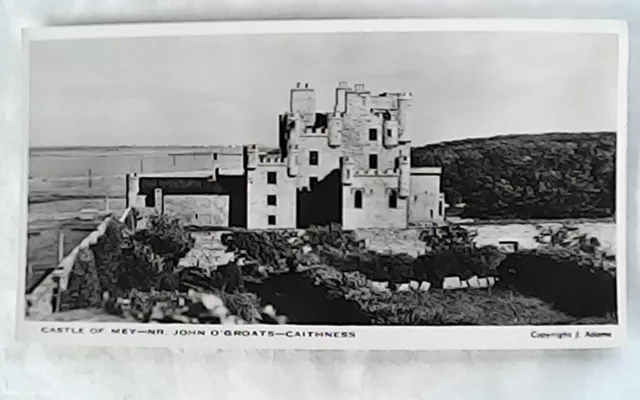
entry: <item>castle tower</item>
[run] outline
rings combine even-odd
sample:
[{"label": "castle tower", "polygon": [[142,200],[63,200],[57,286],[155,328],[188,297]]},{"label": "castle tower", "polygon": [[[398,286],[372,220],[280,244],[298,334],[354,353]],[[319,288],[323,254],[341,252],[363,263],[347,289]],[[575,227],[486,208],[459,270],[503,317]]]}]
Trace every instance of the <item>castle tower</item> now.
[{"label": "castle tower", "polygon": [[346,92],[351,90],[348,85],[348,83],[343,81],[344,82],[339,82],[338,87],[336,90],[336,94],[334,110],[336,114],[340,115],[346,111]]},{"label": "castle tower", "polygon": [[246,168],[250,170],[253,170],[257,168],[258,163],[259,159],[258,148],[256,144],[255,144],[250,145],[245,147],[246,159]]},{"label": "castle tower", "polygon": [[413,99],[412,93],[403,93],[397,98],[398,106],[398,142],[401,144],[409,143],[411,140],[411,110]]},{"label": "castle tower", "polygon": [[293,121],[293,128],[289,131],[288,140],[288,145],[295,145],[299,144],[300,137],[304,134],[305,130],[305,122],[302,114],[298,112],[293,112],[289,114],[289,118]]},{"label": "castle tower", "polygon": [[398,145],[398,121],[392,113],[387,120],[386,118],[383,122],[383,145],[388,148],[394,147]]},{"label": "castle tower", "polygon": [[328,143],[330,147],[339,147],[341,144],[343,123],[342,118],[339,113],[335,112],[327,116],[328,134]]},{"label": "castle tower", "polygon": [[342,163],[341,167],[342,177],[342,184],[347,186],[352,184],[355,171],[355,162],[350,157],[346,156],[341,158]]},{"label": "castle tower", "polygon": [[410,163],[408,155],[401,155],[399,162],[399,188],[398,193],[399,197],[403,199],[407,198],[410,194]]},{"label": "castle tower", "polygon": [[287,162],[287,169],[289,177],[297,177],[299,168],[298,163],[298,157],[299,149],[297,144],[289,143],[288,147]]},{"label": "castle tower", "polygon": [[300,113],[304,122],[305,126],[314,126],[315,124],[316,111],[315,102],[315,91],[309,87],[308,83],[302,84],[298,82],[295,88],[291,89],[290,96],[290,112],[295,113]]}]

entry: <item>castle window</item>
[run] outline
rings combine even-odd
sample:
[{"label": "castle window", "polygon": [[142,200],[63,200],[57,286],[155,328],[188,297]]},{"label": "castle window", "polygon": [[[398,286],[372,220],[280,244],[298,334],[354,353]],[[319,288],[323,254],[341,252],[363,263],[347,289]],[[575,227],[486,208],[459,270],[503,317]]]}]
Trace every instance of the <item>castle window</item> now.
[{"label": "castle window", "polygon": [[398,206],[397,196],[397,192],[394,190],[390,190],[389,193],[389,208],[396,209]]},{"label": "castle window", "polygon": [[354,194],[354,208],[358,209],[362,209],[363,205],[363,194],[361,190],[356,190]]},{"label": "castle window", "polygon": [[267,205],[272,206],[276,206],[277,204],[277,196],[275,195],[267,195]]},{"label": "castle window", "polygon": [[317,151],[310,151],[309,154],[309,165],[310,165],[314,166],[319,164],[319,155]]},{"label": "castle window", "polygon": [[372,141],[377,141],[377,129],[375,128],[370,128],[369,131],[369,140]]},{"label": "castle window", "polygon": [[276,172],[267,172],[267,183],[270,184],[277,184],[277,176]]},{"label": "castle window", "polygon": [[443,203],[444,202],[440,201],[438,207],[438,212],[439,216],[442,216],[443,214]]},{"label": "castle window", "polygon": [[214,161],[218,159],[218,153],[213,153],[213,159]]},{"label": "castle window", "polygon": [[268,225],[272,226],[276,225],[276,216],[274,215],[269,215],[268,218]]},{"label": "castle window", "polygon": [[399,169],[399,163],[400,159],[398,158],[397,157],[394,161],[394,169],[397,170]]},{"label": "castle window", "polygon": [[387,135],[388,137],[392,137],[392,129],[387,129]]},{"label": "castle window", "polygon": [[430,218],[433,219],[434,217],[434,212],[432,208],[430,211]]},{"label": "castle window", "polygon": [[312,176],[309,179],[309,183],[310,189],[312,189],[317,185],[318,181],[318,177]]},{"label": "castle window", "polygon": [[378,167],[378,155],[376,154],[370,154],[369,157],[369,168],[372,169],[377,169]]}]

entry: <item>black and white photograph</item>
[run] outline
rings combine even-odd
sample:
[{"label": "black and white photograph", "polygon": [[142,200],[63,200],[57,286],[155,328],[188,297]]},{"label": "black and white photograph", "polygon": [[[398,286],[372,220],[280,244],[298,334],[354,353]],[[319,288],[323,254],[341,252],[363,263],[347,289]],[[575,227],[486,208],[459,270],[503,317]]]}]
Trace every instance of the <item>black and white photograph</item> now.
[{"label": "black and white photograph", "polygon": [[391,349],[557,348],[612,347],[625,336],[626,94],[626,26],[612,21],[582,21],[365,20],[155,24],[37,28],[24,32],[27,157],[24,246],[17,334],[20,340],[182,346],[195,341],[205,347]]}]

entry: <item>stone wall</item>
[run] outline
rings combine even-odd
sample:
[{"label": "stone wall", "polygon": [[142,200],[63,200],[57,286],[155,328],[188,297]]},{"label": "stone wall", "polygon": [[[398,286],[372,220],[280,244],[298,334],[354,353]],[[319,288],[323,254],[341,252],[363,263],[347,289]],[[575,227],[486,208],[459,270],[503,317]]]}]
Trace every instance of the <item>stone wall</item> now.
[{"label": "stone wall", "polygon": [[[342,225],[344,229],[367,228],[380,228],[401,229],[407,227],[407,199],[396,198],[396,208],[390,208],[390,197],[393,191],[398,192],[398,175],[355,175],[352,185],[343,187],[343,208]],[[357,196],[362,196],[361,208],[357,208]]]}]

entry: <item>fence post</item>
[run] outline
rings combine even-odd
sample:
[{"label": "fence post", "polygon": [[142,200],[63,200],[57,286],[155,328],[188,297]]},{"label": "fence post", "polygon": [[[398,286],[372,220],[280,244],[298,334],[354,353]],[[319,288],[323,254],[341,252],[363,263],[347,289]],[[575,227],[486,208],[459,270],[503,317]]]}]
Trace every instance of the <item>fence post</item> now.
[{"label": "fence post", "polygon": [[58,264],[59,264],[63,261],[64,257],[64,231],[60,230],[58,232],[58,255],[57,253]]}]

